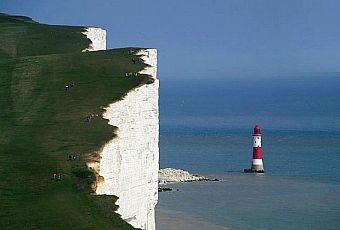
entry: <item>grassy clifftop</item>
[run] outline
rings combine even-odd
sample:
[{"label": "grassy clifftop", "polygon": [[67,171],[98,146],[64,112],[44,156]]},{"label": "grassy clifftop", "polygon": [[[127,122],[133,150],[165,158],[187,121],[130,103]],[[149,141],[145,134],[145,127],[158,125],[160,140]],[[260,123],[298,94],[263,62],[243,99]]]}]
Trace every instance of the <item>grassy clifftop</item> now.
[{"label": "grassy clifftop", "polygon": [[[0,205],[0,229],[133,229],[117,215],[113,213],[115,197],[91,196],[89,186],[94,176],[85,166],[85,157],[98,149],[113,136],[113,127],[109,126],[106,120],[96,116],[88,123],[85,118],[91,114],[102,114],[102,108],[125,95],[131,89],[150,82],[150,78],[145,75],[125,77],[125,72],[137,72],[145,66],[137,56],[135,65],[131,60],[132,58],[127,49],[120,49],[85,53],[79,52],[89,46],[89,41],[82,33],[83,27],[53,26],[43,25],[25,17],[17,17],[0,14]],[[62,175],[62,181],[56,181],[51,178],[54,173]],[[76,156],[76,160],[67,160],[70,154]],[[75,83],[66,91],[65,85]]]},{"label": "grassy clifftop", "polygon": [[84,27],[68,26],[60,26],[40,24],[27,17],[13,16],[4,14],[0,14],[0,57],[12,57],[29,56],[51,54],[55,54],[75,52],[79,52],[84,49],[87,48],[90,42],[82,32],[86,31]]}]

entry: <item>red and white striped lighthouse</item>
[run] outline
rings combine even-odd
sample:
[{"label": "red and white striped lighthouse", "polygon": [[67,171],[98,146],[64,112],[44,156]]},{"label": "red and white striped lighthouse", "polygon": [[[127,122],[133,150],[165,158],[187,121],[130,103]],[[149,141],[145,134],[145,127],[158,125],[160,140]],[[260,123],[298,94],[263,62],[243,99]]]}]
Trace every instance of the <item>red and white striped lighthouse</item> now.
[{"label": "red and white striped lighthouse", "polygon": [[263,163],[262,158],[262,148],[261,139],[262,135],[261,133],[260,126],[256,124],[252,135],[253,137],[253,157],[251,167],[250,169],[245,169],[244,172],[254,172],[263,173],[264,171]]}]

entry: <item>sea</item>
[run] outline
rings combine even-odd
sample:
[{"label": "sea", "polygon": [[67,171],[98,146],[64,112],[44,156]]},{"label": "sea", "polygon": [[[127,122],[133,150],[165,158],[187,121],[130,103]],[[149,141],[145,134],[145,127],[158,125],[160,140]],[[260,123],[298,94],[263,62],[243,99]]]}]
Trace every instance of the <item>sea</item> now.
[{"label": "sea", "polygon": [[[211,230],[228,229],[300,229],[340,229],[340,73],[305,73],[301,74],[279,75],[264,77],[258,76],[254,77],[210,79],[161,79],[160,98],[160,168],[170,167],[183,169],[195,174],[200,174],[220,181],[168,184],[172,191],[159,193],[159,200],[156,209],[156,222],[157,230],[168,230],[179,229],[190,230],[207,229]],[[250,167],[252,155],[252,130],[257,123],[261,126],[263,159],[265,174],[244,174],[242,169]]]}]

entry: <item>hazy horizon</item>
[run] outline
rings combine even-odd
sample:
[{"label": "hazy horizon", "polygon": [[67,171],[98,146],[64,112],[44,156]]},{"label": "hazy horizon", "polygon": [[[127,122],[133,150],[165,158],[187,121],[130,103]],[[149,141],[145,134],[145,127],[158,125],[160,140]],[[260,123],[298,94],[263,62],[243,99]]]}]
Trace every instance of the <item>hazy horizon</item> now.
[{"label": "hazy horizon", "polygon": [[255,123],[260,123],[266,129],[336,131],[340,131],[340,105],[338,101],[340,89],[340,74],[331,74],[287,76],[274,80],[269,80],[265,78],[239,79],[223,79],[211,81],[207,80],[194,81],[190,79],[178,81],[165,79],[160,83],[160,111],[161,131],[174,130],[176,126],[206,129],[217,129],[226,130],[233,128],[251,129]]}]

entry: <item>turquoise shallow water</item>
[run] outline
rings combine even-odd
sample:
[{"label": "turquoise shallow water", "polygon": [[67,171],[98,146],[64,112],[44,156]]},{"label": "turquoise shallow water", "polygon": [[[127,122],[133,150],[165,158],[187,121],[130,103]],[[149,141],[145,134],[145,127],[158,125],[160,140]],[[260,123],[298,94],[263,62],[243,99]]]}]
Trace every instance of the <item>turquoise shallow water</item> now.
[{"label": "turquoise shallow water", "polygon": [[[168,186],[180,191],[160,193],[156,213],[157,230],[188,229],[237,229],[340,229],[340,102],[340,74],[335,73],[327,75],[300,76],[272,79],[251,79],[212,81],[200,81],[162,82],[160,102],[161,113],[160,168],[171,167],[184,169],[192,172],[218,178],[221,182],[203,182],[174,184]],[[251,131],[256,122],[262,126],[263,159],[265,170],[265,175],[242,174],[243,169],[250,167],[252,152],[252,142]]]}]

